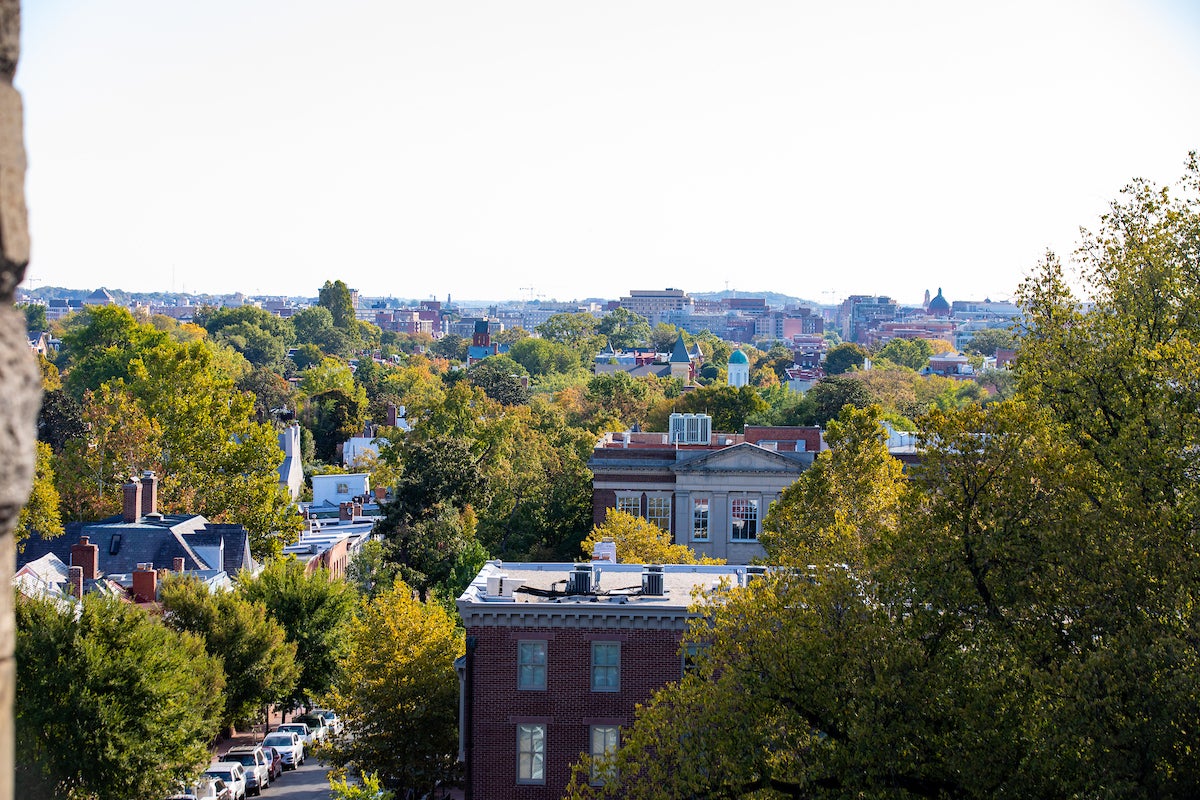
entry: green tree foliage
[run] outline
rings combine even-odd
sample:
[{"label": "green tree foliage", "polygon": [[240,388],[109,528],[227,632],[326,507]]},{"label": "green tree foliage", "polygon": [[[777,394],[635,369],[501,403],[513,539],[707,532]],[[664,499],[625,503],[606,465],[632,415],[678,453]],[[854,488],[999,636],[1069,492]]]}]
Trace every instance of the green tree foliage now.
[{"label": "green tree foliage", "polygon": [[332,579],[322,566],[307,573],[304,565],[292,556],[271,560],[256,577],[240,577],[238,592],[248,601],[265,606],[269,615],[285,629],[287,641],[296,645],[296,660],[300,668],[300,675],[293,690],[287,699],[293,706],[301,705],[329,690],[338,673],[346,647],[346,628],[353,615],[355,596],[352,587],[342,579]]},{"label": "green tree foliage", "polygon": [[686,545],[672,543],[670,532],[640,517],[614,509],[609,509],[603,523],[595,526],[581,545],[583,558],[590,558],[596,544],[608,539],[615,543],[618,560],[623,563],[664,564],[721,564],[725,561],[703,556],[699,557]]},{"label": "green tree foliage", "polygon": [[38,419],[38,440],[50,445],[55,454],[61,452],[69,440],[82,438],[87,432],[83,422],[83,406],[73,397],[63,389],[57,388],[44,391]]},{"label": "green tree foliage", "polygon": [[272,411],[278,409],[287,409],[294,414],[297,409],[296,397],[291,385],[276,372],[264,367],[256,367],[237,380],[235,386],[238,391],[248,393],[252,396],[254,418],[261,423],[271,422],[274,418]]},{"label": "green tree foliage", "polygon": [[596,412],[602,411],[612,415],[615,427],[629,428],[633,425],[646,422],[652,405],[663,399],[663,392],[657,383],[641,379],[635,379],[625,372],[621,371],[612,373],[596,375],[587,383],[586,399],[596,407]]},{"label": "green tree foliage", "polygon": [[458,684],[453,661],[464,653],[464,636],[442,606],[415,601],[411,589],[399,582],[394,588],[363,604],[349,628],[347,653],[341,663],[340,676],[326,699],[344,718],[345,731],[325,750],[325,757],[333,763],[376,774],[383,786],[423,796],[456,773]]},{"label": "green tree foliage", "polygon": [[361,596],[370,599],[391,588],[395,581],[399,568],[388,556],[383,543],[378,539],[372,538],[365,542],[351,555],[347,568],[347,581],[352,584]]},{"label": "green tree foliage", "polygon": [[930,356],[934,355],[933,347],[929,340],[919,338],[910,340],[906,339],[894,338],[881,348],[875,357],[879,359],[886,359],[894,363],[919,371],[927,365]]},{"label": "green tree foliage", "polygon": [[345,774],[345,770],[333,770],[329,776],[330,791],[333,800],[394,800],[396,793],[382,788],[378,776],[374,773],[360,774],[360,782],[350,783]]},{"label": "green tree foliage", "polygon": [[162,583],[160,597],[165,611],[164,622],[174,630],[190,632],[202,638],[208,654],[221,663],[225,678],[224,706],[220,720],[225,727],[257,717],[267,705],[290,697],[299,677],[295,643],[287,641],[283,626],[267,616],[265,605],[251,602],[232,592],[212,592],[196,577],[173,575]]},{"label": "green tree foliage", "polygon": [[838,375],[863,366],[864,361],[869,355],[865,349],[855,343],[842,343],[831,348],[826,355],[824,370],[827,375]]},{"label": "green tree foliage", "polygon": [[56,487],[53,463],[53,452],[50,446],[44,442],[38,441],[36,445],[36,457],[35,470],[30,497],[19,513],[18,522],[13,534],[18,546],[31,534],[37,532],[42,538],[50,538],[61,535],[64,531],[60,513],[60,496]]},{"label": "green tree foliage", "polygon": [[223,699],[223,677],[219,662],[206,654],[200,638],[167,629],[139,608],[113,599],[88,595],[78,616],[73,608],[60,608],[52,602],[21,599],[16,603],[16,796],[24,798],[49,797],[85,797],[100,800],[152,800],[166,796],[181,779],[194,776],[210,757],[208,746],[215,734]]},{"label": "green tree foliage", "polygon": [[429,350],[433,355],[456,362],[466,362],[470,340],[455,334],[448,334],[436,340]]},{"label": "green tree foliage", "polygon": [[618,351],[643,347],[649,344],[651,331],[648,321],[643,317],[622,307],[618,307],[601,318],[597,326],[597,332],[605,336],[610,347]]},{"label": "green tree foliage", "polygon": [[569,346],[540,338],[526,337],[512,344],[507,354],[511,359],[521,365],[534,378],[555,374],[568,373],[581,367],[579,356]]},{"label": "green tree foliage", "polygon": [[866,385],[855,377],[844,375],[833,375],[820,379],[805,395],[804,400],[799,412],[803,424],[823,426],[838,415],[845,406],[864,408],[872,404],[875,400]]},{"label": "green tree foliage", "polygon": [[1198,464],[1200,448],[1200,284],[1195,279],[1200,179],[1194,159],[1179,195],[1136,181],[1085,240],[1077,261],[1094,306],[1085,313],[1058,261],[1050,257],[1020,290],[1030,325],[1021,343],[1018,399],[931,412],[921,420],[920,459],[901,482],[865,412],[847,412],[830,429],[832,446],[769,513],[764,540],[777,560],[794,568],[710,599],[689,638],[711,645],[699,673],[663,690],[629,733],[615,761],[615,779],[601,789],[574,786],[574,796],[669,797],[1193,797],[1200,786],[1200,754],[1183,745],[1200,735],[1196,635]]},{"label": "green tree foliage", "polygon": [[743,431],[748,419],[764,413],[770,407],[753,386],[734,387],[718,385],[699,388],[677,398],[660,401],[647,419],[652,430],[666,431],[670,413],[709,413],[712,417],[713,431],[739,433]]},{"label": "green tree foliage", "polygon": [[649,343],[654,352],[670,354],[680,334],[680,329],[673,325],[663,322],[661,322],[654,326],[651,332]]},{"label": "green tree foliage", "polygon": [[17,309],[22,312],[25,317],[27,330],[30,333],[40,332],[49,330],[49,324],[46,313],[46,306],[39,304],[31,303],[29,304],[17,304]]},{"label": "green tree foliage", "polygon": [[302,310],[291,317],[297,345],[312,345],[318,347],[324,355],[342,358],[349,358],[357,341],[354,337],[356,330],[337,327],[332,313],[325,306],[319,305]]},{"label": "green tree foliage", "polygon": [[81,399],[86,391],[98,389],[105,382],[120,378],[128,380],[130,364],[143,353],[167,343],[170,337],[149,325],[139,324],[128,310],[117,306],[90,306],[66,319],[57,365],[65,372],[64,386],[74,398]]},{"label": "green tree foliage", "polygon": [[503,355],[493,355],[474,364],[468,369],[467,378],[470,383],[483,391],[490,398],[504,405],[517,405],[529,402],[530,390],[522,384],[522,378],[528,380],[529,375],[525,368],[513,359]]},{"label": "green tree foliage", "polygon": [[329,310],[334,327],[346,331],[351,331],[355,329],[356,319],[351,290],[341,279],[332,282],[327,280],[319,291],[318,305]]},{"label": "green tree foliage", "polygon": [[227,344],[242,354],[252,365],[277,371],[281,369],[289,347],[296,337],[291,322],[255,306],[241,306],[211,311],[203,316],[203,327],[215,340]]},{"label": "green tree foliage", "polygon": [[1000,328],[988,328],[975,332],[967,346],[967,350],[987,356],[995,356],[997,349],[1016,349],[1019,343],[1018,337],[1014,329]]},{"label": "green tree foliage", "polygon": [[575,353],[580,364],[588,364],[604,346],[605,342],[604,336],[598,333],[598,320],[589,313],[583,312],[555,314],[536,327],[537,334],[548,341],[565,346]]}]

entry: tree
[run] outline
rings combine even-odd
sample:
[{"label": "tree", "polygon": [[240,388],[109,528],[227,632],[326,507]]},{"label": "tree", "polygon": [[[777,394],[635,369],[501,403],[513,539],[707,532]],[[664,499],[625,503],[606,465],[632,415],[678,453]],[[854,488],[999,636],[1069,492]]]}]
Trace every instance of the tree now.
[{"label": "tree", "polygon": [[219,662],[206,654],[202,641],[194,635],[172,631],[155,621],[140,608],[109,598],[87,595],[77,615],[74,608],[62,609],[52,601],[21,599],[16,603],[16,797],[85,797],[107,800],[165,797],[183,779],[191,777],[210,759],[209,744],[215,735],[223,698],[223,677]]},{"label": "tree", "polygon": [[929,340],[920,338],[909,340],[896,338],[889,341],[875,356],[880,359],[886,359],[894,363],[919,371],[928,364],[929,357],[935,354]]},{"label": "tree", "polygon": [[843,375],[836,375],[823,377],[805,395],[805,424],[824,425],[839,414],[846,405],[863,408],[875,402],[864,383],[854,377]]},{"label": "tree", "polygon": [[824,364],[825,375],[839,375],[855,368],[861,367],[869,354],[859,345],[852,343],[842,343],[831,348],[827,353]]},{"label": "tree", "polygon": [[607,337],[609,346],[616,350],[626,350],[647,345],[650,340],[651,331],[648,321],[642,316],[622,307],[618,307],[602,317],[597,326],[597,332]]},{"label": "tree", "polygon": [[555,314],[536,327],[536,331],[544,339],[567,347],[576,354],[580,364],[587,364],[604,346],[604,337],[597,332],[598,322],[589,312]]},{"label": "tree", "polygon": [[578,355],[568,346],[539,338],[526,337],[512,344],[507,354],[509,358],[521,365],[534,378],[557,373],[567,373],[579,368],[580,362]]},{"label": "tree", "polygon": [[353,616],[354,594],[349,584],[340,579],[332,579],[326,569],[319,567],[309,573],[301,562],[291,556],[272,560],[256,577],[240,577],[238,591],[247,601],[263,604],[270,616],[286,630],[287,641],[295,644],[300,673],[294,689],[286,699],[294,708],[327,691],[338,677],[338,672],[346,647],[346,627]]},{"label": "tree", "polygon": [[46,313],[46,306],[41,304],[34,303],[24,304],[18,303],[17,308],[25,315],[27,331],[31,333],[45,331],[50,328]]},{"label": "tree", "polygon": [[860,412],[848,412],[829,428],[838,441],[769,514],[767,542],[790,568],[706,601],[688,641],[710,646],[699,673],[663,690],[640,716],[615,758],[615,780],[599,789],[574,786],[574,796],[945,797],[1191,797],[1200,788],[1200,754],[1178,745],[1200,734],[1195,615],[1200,564],[1194,545],[1200,494],[1195,478],[1199,455],[1200,289],[1194,273],[1200,237],[1200,173],[1193,159],[1180,196],[1136,181],[1085,242],[1078,256],[1094,306],[1085,313],[1057,259],[1048,258],[1020,292],[1029,327],[1021,342],[1019,395],[1012,400],[933,411],[920,420],[919,459],[902,482]]},{"label": "tree", "polygon": [[175,574],[162,583],[160,597],[165,611],[164,622],[174,630],[190,632],[202,638],[208,654],[221,662],[225,678],[224,706],[221,717],[222,725],[228,727],[255,717],[268,705],[289,697],[299,677],[295,643],[287,641],[283,626],[267,616],[265,605],[250,602],[233,592],[211,592],[197,577]]},{"label": "tree", "polygon": [[1018,345],[1018,338],[1014,330],[1007,328],[988,328],[975,332],[967,346],[968,350],[987,356],[995,356],[997,349],[1015,349]]},{"label": "tree", "polygon": [[333,763],[376,774],[384,786],[422,796],[453,775],[456,770],[458,685],[453,661],[464,653],[464,636],[440,605],[415,601],[411,589],[399,582],[395,587],[363,605],[349,628],[347,656],[342,660],[340,674],[327,698],[330,705],[338,709],[345,722],[344,732],[326,749],[326,758]]},{"label": "tree", "polygon": [[347,581],[354,586],[361,596],[370,599],[391,588],[396,579],[398,568],[388,557],[383,544],[379,539],[371,538],[366,541],[351,555],[347,568]]},{"label": "tree", "polygon": [[704,556],[699,557],[686,545],[672,544],[670,532],[640,517],[611,508],[607,511],[604,523],[595,525],[587,539],[581,544],[584,557],[590,557],[596,544],[608,539],[615,542],[618,560],[623,563],[666,564],[721,564],[725,561]]},{"label": "tree", "polygon": [[319,348],[324,355],[346,358],[352,353],[354,342],[346,329],[337,327],[332,313],[325,306],[319,305],[298,311],[291,319],[295,333],[297,345],[311,344]]},{"label": "tree", "polygon": [[429,350],[435,355],[452,361],[465,362],[470,344],[469,340],[455,334],[447,334],[436,341]]},{"label": "tree", "polygon": [[355,326],[356,319],[351,290],[341,279],[333,282],[327,280],[319,291],[318,305],[329,310],[334,327],[347,331],[352,331]]},{"label": "tree", "polygon": [[660,322],[652,329],[649,343],[654,352],[659,353],[671,353],[675,343],[679,337],[680,329],[673,325],[664,322]]},{"label": "tree", "polygon": [[516,405],[527,403],[530,397],[529,389],[522,384],[522,377],[527,381],[529,376],[524,367],[511,358],[501,355],[493,355],[474,364],[468,369],[467,377],[471,384],[483,390],[488,397],[505,405]]},{"label": "tree", "polygon": [[129,379],[129,366],[140,354],[163,344],[170,340],[166,334],[148,325],[139,324],[127,309],[116,306],[90,306],[67,319],[57,364],[65,373],[64,386],[75,399],[81,399],[86,391],[98,389],[105,382],[119,378]]},{"label": "tree", "polygon": [[61,535],[64,530],[60,514],[60,496],[56,487],[53,465],[53,453],[49,445],[44,442],[38,441],[34,476],[31,493],[27,502],[20,510],[17,525],[14,531],[14,537],[18,546],[33,533],[37,533],[43,538],[50,538]]},{"label": "tree", "polygon": [[709,413],[712,417],[713,431],[736,432],[742,431],[748,419],[765,412],[769,408],[756,389],[748,386],[734,387],[717,385],[700,388],[676,399],[669,398],[659,402],[654,412],[649,416],[648,423],[656,430],[667,430],[668,414],[674,411],[685,413]]},{"label": "tree", "polygon": [[634,378],[624,371],[596,375],[587,384],[587,399],[601,410],[606,411],[614,415],[618,424],[627,427],[645,422],[648,416],[651,404],[655,401],[663,399],[661,390],[656,391],[658,385]]}]

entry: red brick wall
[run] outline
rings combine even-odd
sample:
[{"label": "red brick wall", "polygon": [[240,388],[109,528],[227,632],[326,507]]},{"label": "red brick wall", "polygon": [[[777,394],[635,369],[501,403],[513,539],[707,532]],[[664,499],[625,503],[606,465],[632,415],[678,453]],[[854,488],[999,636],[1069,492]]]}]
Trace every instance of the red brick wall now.
[{"label": "red brick wall", "polygon": [[[632,723],[636,704],[646,701],[655,689],[681,676],[681,660],[678,650],[681,632],[668,630],[614,630],[591,628],[572,629],[475,627],[467,631],[478,639],[474,657],[474,741],[472,775],[475,800],[548,800],[561,797],[570,777],[571,767],[588,748],[589,724],[619,724],[626,728]],[[517,785],[516,724],[544,720],[546,724],[545,785]],[[517,690],[517,641],[546,639],[547,643],[547,688],[543,691]],[[620,641],[620,692],[591,692],[591,641]]]}]

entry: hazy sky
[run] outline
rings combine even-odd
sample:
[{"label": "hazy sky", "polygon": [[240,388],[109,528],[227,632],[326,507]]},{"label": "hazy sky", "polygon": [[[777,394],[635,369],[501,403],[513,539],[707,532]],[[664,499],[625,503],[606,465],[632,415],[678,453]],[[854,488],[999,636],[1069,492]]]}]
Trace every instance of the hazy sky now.
[{"label": "hazy sky", "polygon": [[339,278],[368,295],[469,299],[617,297],[632,288],[775,290],[826,303],[853,293],[882,293],[910,303],[942,285],[950,299],[1007,298],[1048,247],[1065,255],[1131,177],[1177,181],[1188,150],[1200,148],[1200,4],[1192,0],[970,2],[966,0],[806,2],[673,0],[504,2],[377,0],[26,0],[18,86],[25,95],[34,286],[314,295],[323,280]]}]

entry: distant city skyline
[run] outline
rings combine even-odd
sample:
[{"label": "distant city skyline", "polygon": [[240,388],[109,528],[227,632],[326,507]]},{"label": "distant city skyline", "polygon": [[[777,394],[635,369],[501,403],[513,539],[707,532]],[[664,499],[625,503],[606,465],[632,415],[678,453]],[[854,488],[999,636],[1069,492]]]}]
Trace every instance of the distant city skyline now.
[{"label": "distant city skyline", "polygon": [[16,83],[24,94],[32,255],[27,285],[312,296],[326,279],[341,278],[368,296],[573,300],[672,286],[698,291],[775,291],[827,304],[854,294],[884,294],[910,306],[940,286],[958,299],[1008,299],[1048,248],[1066,258],[1130,178],[1177,181],[1188,151],[1200,147],[1200,36],[1200,5],[1186,0],[1110,0],[976,4],[937,0],[908,5],[875,0],[841,4],[775,0],[737,6],[700,0],[587,4],[544,0],[446,5],[362,0],[336,6],[314,0],[215,0],[197,5],[125,0],[97,5],[40,0],[23,8],[23,50]]}]

